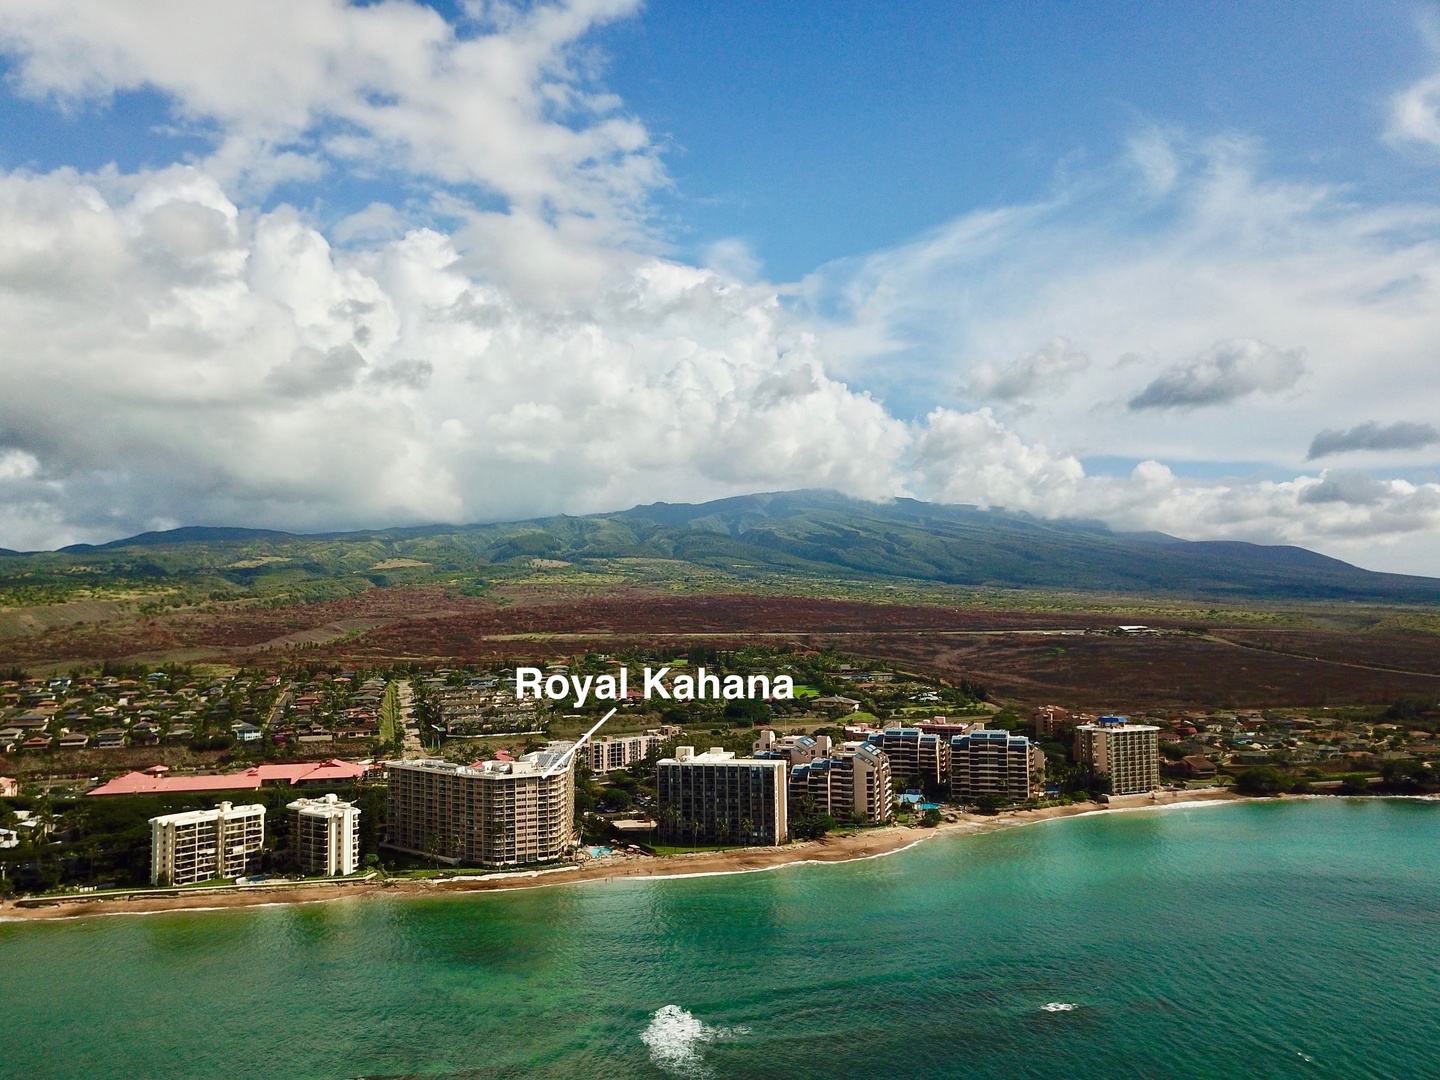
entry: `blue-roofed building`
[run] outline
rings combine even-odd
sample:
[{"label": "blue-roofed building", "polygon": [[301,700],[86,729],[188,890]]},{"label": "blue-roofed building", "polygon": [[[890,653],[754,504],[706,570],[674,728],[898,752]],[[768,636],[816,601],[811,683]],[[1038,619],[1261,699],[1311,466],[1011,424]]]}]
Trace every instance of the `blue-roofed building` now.
[{"label": "blue-roofed building", "polygon": [[1012,802],[1024,802],[1038,794],[1044,783],[1044,753],[1026,737],[999,730],[979,730],[951,739],[951,796],[957,801],[968,801],[991,794]]},{"label": "blue-roofed building", "polygon": [[831,756],[792,766],[789,775],[788,798],[793,817],[803,799],[811,799],[821,811],[842,822],[849,821],[876,824],[889,821],[894,810],[890,762],[883,752],[866,743],[850,743],[833,752]]},{"label": "blue-roofed building", "polygon": [[950,768],[950,741],[935,734],[925,732],[918,728],[892,727],[870,735],[867,742],[883,752],[889,760],[892,775],[909,787],[929,787],[943,789],[948,783]]}]

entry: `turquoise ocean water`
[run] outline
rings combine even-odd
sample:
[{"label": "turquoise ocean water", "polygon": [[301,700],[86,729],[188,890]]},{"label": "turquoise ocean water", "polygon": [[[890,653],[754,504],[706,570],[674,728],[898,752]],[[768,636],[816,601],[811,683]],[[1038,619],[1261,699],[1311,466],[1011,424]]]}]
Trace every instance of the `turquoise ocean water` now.
[{"label": "turquoise ocean water", "polygon": [[1440,1077],[1440,803],[1408,800],[1304,800],[1090,816],[965,838],[942,838],[886,859],[737,876],[605,883],[456,898],[348,900],[321,905],[0,925],[0,1076],[38,1080],[51,1077],[862,1077]]}]

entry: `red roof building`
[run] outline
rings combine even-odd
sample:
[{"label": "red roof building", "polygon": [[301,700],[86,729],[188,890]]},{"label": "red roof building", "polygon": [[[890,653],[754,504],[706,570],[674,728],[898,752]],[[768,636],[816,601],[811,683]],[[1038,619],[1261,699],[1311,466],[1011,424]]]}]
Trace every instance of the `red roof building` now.
[{"label": "red roof building", "polygon": [[371,766],[331,759],[324,762],[310,762],[287,764],[264,764],[233,774],[206,774],[174,777],[161,774],[155,769],[128,773],[90,791],[89,795],[105,795],[245,790],[254,790],[266,785],[286,784],[291,786],[330,785],[355,782],[366,774]]}]

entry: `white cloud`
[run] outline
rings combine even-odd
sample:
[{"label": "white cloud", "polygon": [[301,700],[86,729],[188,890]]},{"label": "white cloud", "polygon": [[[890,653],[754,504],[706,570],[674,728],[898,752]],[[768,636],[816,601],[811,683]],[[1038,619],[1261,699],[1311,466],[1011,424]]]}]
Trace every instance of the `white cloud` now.
[{"label": "white cloud", "polygon": [[69,103],[108,97],[119,91],[152,88],[169,96],[180,119],[216,142],[204,169],[242,192],[262,192],[282,181],[315,179],[328,170],[391,170],[449,185],[480,185],[517,213],[546,217],[574,215],[598,231],[625,233],[642,229],[645,195],[664,175],[642,124],[620,113],[614,97],[587,85],[569,51],[595,25],[634,12],[639,0],[575,0],[529,5],[485,4],[474,21],[457,29],[427,5],[401,0],[355,6],[342,0],[251,0],[237,4],[196,3],[185,0],[119,0],[101,5],[72,0],[10,0],[0,11],[0,43],[19,60],[14,82],[27,95]]},{"label": "white cloud", "polygon": [[1390,121],[1387,134],[1395,143],[1417,142],[1440,148],[1440,75],[1433,75],[1420,80],[1399,93],[1392,99]]},{"label": "white cloud", "polygon": [[1072,377],[1089,368],[1090,356],[1072,349],[1069,340],[1057,337],[1036,350],[1024,353],[1003,368],[987,363],[981,363],[972,368],[965,393],[982,400],[991,400],[1012,403],[1063,390]]},{"label": "white cloud", "polygon": [[1150,409],[1191,408],[1226,404],[1255,393],[1275,393],[1292,389],[1305,373],[1304,349],[1283,350],[1254,339],[1237,339],[1217,343],[1194,358],[1172,366],[1128,402],[1131,410]]}]

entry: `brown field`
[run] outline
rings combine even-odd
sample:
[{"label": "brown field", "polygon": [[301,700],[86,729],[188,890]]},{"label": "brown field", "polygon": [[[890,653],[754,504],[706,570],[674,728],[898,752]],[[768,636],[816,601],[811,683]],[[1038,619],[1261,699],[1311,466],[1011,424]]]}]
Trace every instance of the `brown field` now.
[{"label": "brown field", "polygon": [[[1440,698],[1440,634],[1405,628],[1385,610],[1336,612],[1314,607],[1208,620],[1206,629],[1141,608],[1128,617],[1107,600],[1107,611],[1008,611],[939,604],[888,604],[769,595],[681,595],[634,588],[569,595],[517,588],[498,600],[462,596],[439,587],[396,588],[321,603],[166,612],[145,617],[120,607],[99,621],[33,625],[27,634],[0,639],[0,664],[47,671],[109,660],[206,662],[268,666],[298,660],[376,663],[394,660],[433,662],[536,658],[632,646],[681,649],[692,643],[724,648],[753,644],[830,645],[863,656],[886,659],[952,679],[965,678],[985,684],[996,698],[1021,704],[1056,701],[1086,708],[1238,707],[1382,704],[1410,695]],[[1117,624],[1141,621],[1166,633],[1126,637],[1112,632]]]}]

